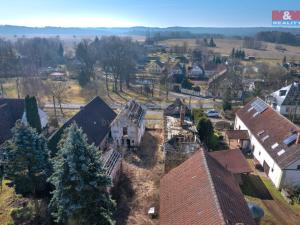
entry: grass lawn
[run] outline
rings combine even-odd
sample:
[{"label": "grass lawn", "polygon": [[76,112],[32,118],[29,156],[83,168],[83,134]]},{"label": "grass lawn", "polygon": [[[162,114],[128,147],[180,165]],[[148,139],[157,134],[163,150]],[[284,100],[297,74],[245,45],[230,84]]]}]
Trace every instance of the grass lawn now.
[{"label": "grass lawn", "polygon": [[[300,215],[299,205],[289,205],[285,199],[283,198],[281,194],[266,177],[251,174],[248,176],[243,176],[243,185],[241,185],[241,189],[246,198],[248,202],[254,203],[258,205],[263,209],[265,214],[261,222],[261,225],[281,225],[283,221],[289,220],[289,217],[293,217],[293,219],[297,218],[297,215]],[[294,222],[290,224],[295,224]]]},{"label": "grass lawn", "polygon": [[14,191],[14,188],[9,188],[6,184],[10,181],[4,180],[2,184],[2,189],[0,192],[0,224],[3,225],[8,224],[6,223],[12,222],[12,219],[10,215],[10,211],[14,208],[14,203],[17,198],[17,197]]},{"label": "grass lawn", "polygon": [[267,188],[274,199],[275,199],[281,203],[288,206],[289,207],[291,207],[296,213],[300,215],[300,204],[295,204],[291,205],[287,203],[287,202],[283,197],[281,193],[276,189],[269,179],[265,178],[266,177],[261,177],[262,180],[264,184]]}]

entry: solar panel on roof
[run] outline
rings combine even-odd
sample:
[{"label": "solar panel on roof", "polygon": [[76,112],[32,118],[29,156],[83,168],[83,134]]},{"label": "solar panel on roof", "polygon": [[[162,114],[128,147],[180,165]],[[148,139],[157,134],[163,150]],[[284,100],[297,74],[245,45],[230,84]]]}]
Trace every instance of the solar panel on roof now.
[{"label": "solar panel on roof", "polygon": [[258,98],[259,99],[256,99],[253,103],[252,101],[251,105],[258,113],[262,113],[264,111],[268,108],[268,105],[262,100]]},{"label": "solar panel on roof", "polygon": [[297,134],[294,134],[290,136],[285,139],[284,139],[283,143],[287,145],[291,144],[291,143],[297,139]]}]

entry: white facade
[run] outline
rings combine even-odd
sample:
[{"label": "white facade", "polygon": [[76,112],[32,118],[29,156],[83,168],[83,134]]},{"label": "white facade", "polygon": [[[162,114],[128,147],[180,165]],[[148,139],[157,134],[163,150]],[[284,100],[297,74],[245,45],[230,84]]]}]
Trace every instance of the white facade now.
[{"label": "white facade", "polygon": [[236,116],[235,123],[235,129],[248,130],[249,134],[250,142],[250,148],[252,149],[254,157],[255,157],[264,168],[265,171],[267,175],[273,183],[274,184],[276,188],[280,189],[283,185],[287,184],[296,185],[300,185],[300,171],[298,166],[300,166],[300,160],[297,161],[287,167],[288,168],[282,169],[280,168],[275,161],[268,153],[265,149],[251,132],[248,128],[238,116]]},{"label": "white facade", "polygon": [[[299,95],[300,91],[300,87],[298,82],[295,82],[278,90],[274,92],[269,96],[268,97],[268,101],[271,106],[278,112],[283,115],[288,116],[294,115],[298,117],[300,116],[300,107],[298,103],[296,101],[297,97],[295,96]],[[288,99],[288,101],[285,100]]]},{"label": "white facade", "polygon": [[145,111],[139,104],[134,101],[130,101],[125,107],[122,111],[112,123],[111,126],[111,136],[117,146],[127,146],[125,147],[139,146],[145,131],[145,121],[144,117],[145,115]]}]

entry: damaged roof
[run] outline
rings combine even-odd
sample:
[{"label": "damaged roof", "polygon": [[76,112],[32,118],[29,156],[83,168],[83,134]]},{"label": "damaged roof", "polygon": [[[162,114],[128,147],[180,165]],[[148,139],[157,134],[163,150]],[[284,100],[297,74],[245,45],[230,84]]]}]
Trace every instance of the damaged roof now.
[{"label": "damaged roof", "polygon": [[140,126],[142,121],[143,121],[146,113],[146,111],[139,103],[134,100],[131,100],[126,104],[124,108],[119,115],[120,117],[125,115],[132,121],[137,125]]}]

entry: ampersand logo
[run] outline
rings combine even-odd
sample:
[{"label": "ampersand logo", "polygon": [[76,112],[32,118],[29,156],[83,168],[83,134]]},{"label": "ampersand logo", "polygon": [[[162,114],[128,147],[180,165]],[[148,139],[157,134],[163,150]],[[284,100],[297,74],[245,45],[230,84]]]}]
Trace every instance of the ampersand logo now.
[{"label": "ampersand logo", "polygon": [[292,18],[289,11],[284,11],[283,16],[283,20],[292,20]]}]

